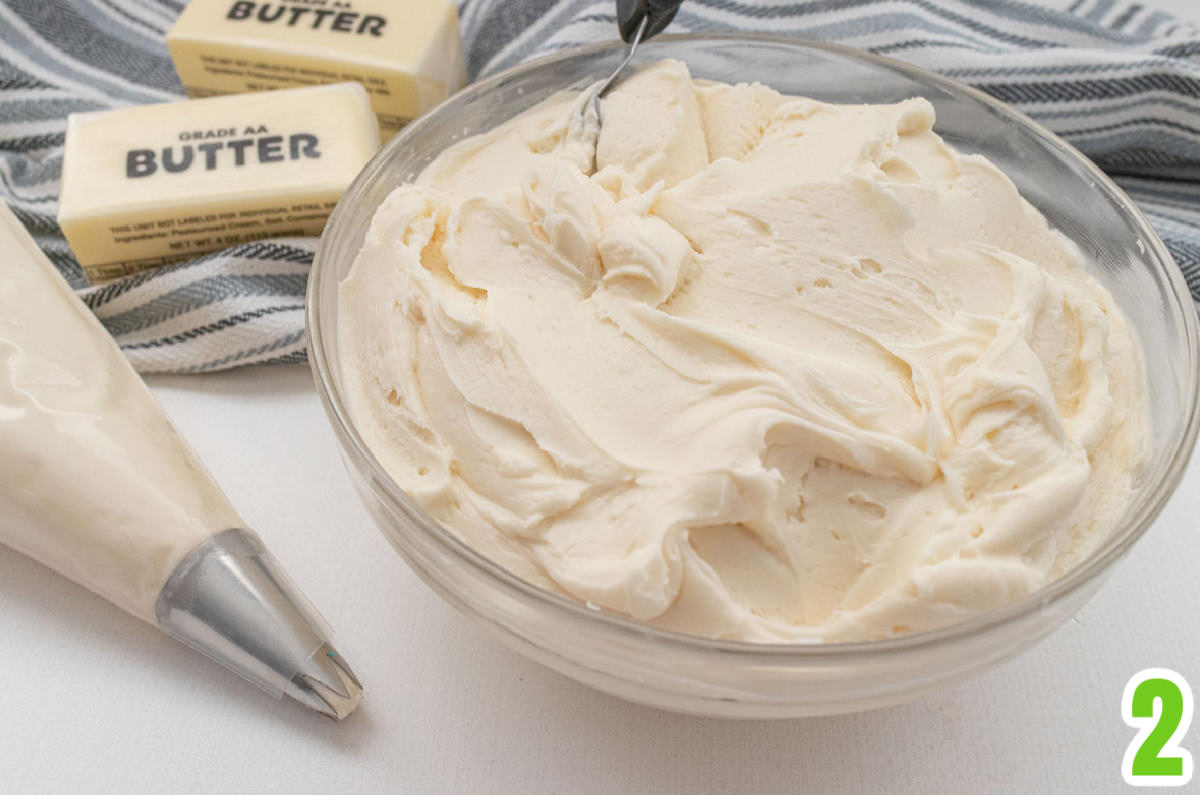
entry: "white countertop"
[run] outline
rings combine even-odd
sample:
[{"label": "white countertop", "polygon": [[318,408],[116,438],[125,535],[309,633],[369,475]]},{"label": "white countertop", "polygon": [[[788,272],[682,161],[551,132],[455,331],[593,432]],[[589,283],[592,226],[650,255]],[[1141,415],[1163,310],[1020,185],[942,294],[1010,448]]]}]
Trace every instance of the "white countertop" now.
[{"label": "white countertop", "polygon": [[[657,712],[592,691],[508,651],[446,605],[411,573],[374,526],[354,494],[305,366],[150,379],[156,393],[251,526],[255,527],[337,631],[336,643],[366,684],[366,698],[359,712],[340,725],[271,698],[154,630],[11,550],[0,548],[0,635],[9,645],[0,708],[0,791],[228,792],[365,791],[519,792],[784,791],[843,792],[1108,792],[1123,788],[1118,767],[1132,733],[1118,715],[1122,686],[1132,673],[1149,666],[1174,667],[1200,691],[1200,605],[1195,572],[1200,556],[1200,467],[1196,463],[1157,523],[1086,609],[1038,648],[975,681],[916,704],[850,716],[779,722],[705,720]],[[1184,745],[1200,755],[1200,726],[1194,726]]]},{"label": "white countertop", "polygon": [[[696,719],[634,706],[576,684],[505,649],[447,606],[412,574],[379,534],[352,491],[306,367],[277,367],[211,375],[149,378],[158,397],[251,526],[257,530],[337,631],[336,644],[364,681],[367,696],[359,712],[340,725],[268,697],[219,667],[13,551],[0,547],[0,635],[9,647],[0,699],[0,790],[12,792],[556,792],[747,791],[878,792],[1121,792],[1120,759],[1133,734],[1118,714],[1123,685],[1131,674],[1151,665],[1175,668],[1200,692],[1200,595],[1195,582],[1200,553],[1200,467],[1194,459],[1183,483],[1157,523],[1079,617],[1027,654],[965,685],[917,703],[858,715],[782,722],[744,722]],[[1159,6],[1200,17],[1192,0],[1156,0]],[[1200,758],[1200,725],[1194,725],[1182,744]]]}]

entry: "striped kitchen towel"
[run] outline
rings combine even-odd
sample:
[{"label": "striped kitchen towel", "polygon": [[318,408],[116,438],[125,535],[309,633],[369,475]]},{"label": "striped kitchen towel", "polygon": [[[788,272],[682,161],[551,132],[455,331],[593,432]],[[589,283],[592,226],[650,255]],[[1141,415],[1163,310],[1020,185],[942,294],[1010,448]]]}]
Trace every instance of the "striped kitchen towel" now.
[{"label": "striped kitchen towel", "polygon": [[[1200,300],[1200,30],[1144,3],[1108,0],[686,0],[671,29],[675,32],[737,31],[764,32],[838,42],[902,59],[972,84],[1026,112],[1073,143],[1114,176],[1150,216]],[[316,240],[291,238],[249,244],[89,289],[54,221],[66,114],[178,98],[181,90],[162,41],[185,0],[0,0],[0,192],[142,372],[201,372],[249,364],[304,361],[303,292]],[[615,37],[614,0],[464,0],[459,4],[470,75],[481,76],[558,49]]]}]

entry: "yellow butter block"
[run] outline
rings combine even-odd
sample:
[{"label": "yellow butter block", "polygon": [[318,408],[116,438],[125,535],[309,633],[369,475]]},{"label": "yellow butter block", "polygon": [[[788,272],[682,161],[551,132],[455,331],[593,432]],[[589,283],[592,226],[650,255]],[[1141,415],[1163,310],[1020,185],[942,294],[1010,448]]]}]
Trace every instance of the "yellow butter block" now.
[{"label": "yellow butter block", "polygon": [[131,107],[110,111],[73,114],[68,118],[58,221],[86,275],[95,282],[171,261],[266,237],[319,234],[341,194],[379,147],[378,129],[365,90],[355,82],[334,85]]},{"label": "yellow butter block", "polygon": [[407,122],[432,108],[464,83],[465,69],[459,42],[457,8],[451,0],[295,0],[265,3],[259,0],[191,0],[167,36],[167,45],[186,93],[195,97],[350,81],[360,82],[368,91],[385,139]]}]

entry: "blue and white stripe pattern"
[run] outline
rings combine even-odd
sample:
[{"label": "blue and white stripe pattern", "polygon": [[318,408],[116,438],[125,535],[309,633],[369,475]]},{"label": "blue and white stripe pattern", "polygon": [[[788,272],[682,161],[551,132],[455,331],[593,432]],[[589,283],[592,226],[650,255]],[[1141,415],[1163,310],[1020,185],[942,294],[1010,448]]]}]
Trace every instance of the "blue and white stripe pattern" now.
[{"label": "blue and white stripe pattern", "polygon": [[[974,85],[1031,115],[1084,151],[1118,180],[1148,214],[1200,300],[1200,29],[1140,2],[1102,0],[686,0],[671,29],[678,32],[733,31],[762,32],[839,42],[905,60]],[[303,361],[303,290],[316,240],[294,238],[250,244],[89,289],[54,221],[66,113],[179,98],[180,89],[162,39],[185,0],[0,0],[0,198],[7,200],[142,371],[198,372],[254,363]],[[562,48],[614,37],[613,0],[462,0],[460,7],[469,74],[477,77]]]}]

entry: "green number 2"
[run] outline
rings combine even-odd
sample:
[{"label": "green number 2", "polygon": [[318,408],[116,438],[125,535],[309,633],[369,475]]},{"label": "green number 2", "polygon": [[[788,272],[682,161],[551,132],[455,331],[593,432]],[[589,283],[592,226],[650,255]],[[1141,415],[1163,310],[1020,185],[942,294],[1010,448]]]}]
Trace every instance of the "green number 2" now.
[{"label": "green number 2", "polygon": [[1191,780],[1193,769],[1191,753],[1179,746],[1191,722],[1194,706],[1192,693],[1188,684],[1179,674],[1168,669],[1152,668],[1138,672],[1127,682],[1122,701],[1122,717],[1127,724],[1140,729],[1124,754],[1122,771],[1125,782],[1135,786],[1184,786]]}]

